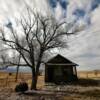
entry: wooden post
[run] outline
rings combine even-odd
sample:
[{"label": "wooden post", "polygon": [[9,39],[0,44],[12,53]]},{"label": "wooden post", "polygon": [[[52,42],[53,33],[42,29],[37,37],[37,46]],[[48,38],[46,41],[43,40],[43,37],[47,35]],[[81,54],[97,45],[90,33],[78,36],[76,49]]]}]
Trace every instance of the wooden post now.
[{"label": "wooden post", "polygon": [[77,77],[77,71],[76,66],[74,66],[75,70],[75,74]]},{"label": "wooden post", "polygon": [[49,81],[48,80],[48,76],[47,69],[48,67],[45,63],[45,82]]}]

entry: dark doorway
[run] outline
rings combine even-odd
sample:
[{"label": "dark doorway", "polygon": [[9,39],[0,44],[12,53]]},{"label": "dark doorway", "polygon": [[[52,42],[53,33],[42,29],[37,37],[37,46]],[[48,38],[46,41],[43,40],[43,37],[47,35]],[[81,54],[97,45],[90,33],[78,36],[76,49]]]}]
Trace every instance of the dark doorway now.
[{"label": "dark doorway", "polygon": [[71,81],[72,77],[72,67],[66,67],[68,68],[64,68],[63,71],[63,76],[64,82],[67,82]]},{"label": "dark doorway", "polygon": [[49,70],[47,70],[49,82],[53,82],[53,78],[54,74],[53,76],[54,71],[55,70],[51,67],[46,68]]}]

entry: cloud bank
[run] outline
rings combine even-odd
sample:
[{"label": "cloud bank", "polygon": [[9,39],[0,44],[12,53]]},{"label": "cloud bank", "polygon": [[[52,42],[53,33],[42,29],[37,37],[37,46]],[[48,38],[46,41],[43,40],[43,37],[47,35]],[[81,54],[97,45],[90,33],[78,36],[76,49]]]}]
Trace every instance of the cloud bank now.
[{"label": "cloud bank", "polygon": [[[83,70],[89,70],[100,69],[100,51],[99,53],[100,47],[100,27],[99,29],[100,23],[100,0],[59,0],[55,0],[57,2],[62,1],[66,1],[66,9],[64,9],[66,12],[66,18],[68,22],[74,22],[76,27],[78,26],[80,29],[80,26],[83,27],[85,26],[85,28],[81,33],[80,31],[79,35],[75,36],[69,40],[69,48],[67,49],[62,50],[61,53],[62,54],[67,57],[76,61],[79,65],[78,69]],[[60,3],[54,3],[57,5],[53,7],[54,11],[56,8],[58,11],[62,10]],[[63,13],[55,12],[56,17],[57,16],[61,16],[59,18],[61,19],[62,16],[62,19],[65,15]],[[59,6],[59,10],[58,8]],[[60,15],[61,14],[63,15]]]}]

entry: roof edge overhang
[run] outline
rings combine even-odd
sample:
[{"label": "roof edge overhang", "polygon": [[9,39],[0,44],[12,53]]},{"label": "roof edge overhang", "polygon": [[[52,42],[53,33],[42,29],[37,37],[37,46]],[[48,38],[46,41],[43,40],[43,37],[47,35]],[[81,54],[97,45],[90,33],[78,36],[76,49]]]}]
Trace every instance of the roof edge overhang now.
[{"label": "roof edge overhang", "polygon": [[44,63],[47,65],[68,65],[66,66],[70,65],[75,66],[79,66],[79,65],[74,63],[72,64],[60,63]]}]

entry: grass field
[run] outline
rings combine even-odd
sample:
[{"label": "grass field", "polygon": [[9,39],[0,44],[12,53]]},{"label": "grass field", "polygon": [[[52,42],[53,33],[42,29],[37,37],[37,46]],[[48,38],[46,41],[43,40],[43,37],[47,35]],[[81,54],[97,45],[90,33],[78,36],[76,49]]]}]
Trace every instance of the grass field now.
[{"label": "grass field", "polygon": [[[19,73],[18,80],[19,81],[15,82],[15,73],[11,73],[11,74],[3,72],[0,72],[0,100],[41,100],[43,99],[39,99],[43,96],[46,98],[43,100],[100,100],[100,73],[95,73],[92,71],[80,71],[82,72],[78,72],[79,81],[71,85],[61,86],[45,86],[44,80],[44,76],[39,76],[38,82],[37,86],[39,90],[52,91],[53,93],[53,94],[51,93],[50,95],[44,94],[32,95],[29,96],[25,95],[21,95],[21,96],[16,94],[14,91],[14,89],[17,83],[18,84],[21,80],[25,80],[28,84],[30,88],[31,80],[31,74],[29,73]],[[59,92],[57,92],[59,87],[61,88],[60,91],[62,91],[58,94],[60,95],[56,94]],[[15,99],[15,97],[18,98],[18,97],[23,99]],[[5,97],[8,96],[9,98],[9,99]]]},{"label": "grass field", "polygon": [[[17,84],[22,80],[26,81],[29,85],[30,88],[31,82],[31,73],[19,73],[17,83],[15,80],[16,74],[15,73],[11,73],[11,76],[9,73],[1,72],[0,73],[0,87],[3,87],[1,86],[6,87],[10,87],[14,88],[16,85]],[[39,83],[38,81],[39,85],[38,83],[38,88],[39,88],[43,87],[44,83],[44,79],[43,76],[39,76],[38,79]]]},{"label": "grass field", "polygon": [[87,78],[96,79],[100,79],[100,71],[79,71],[78,73],[78,77],[81,78]]}]

